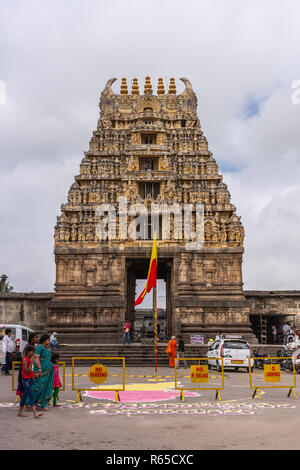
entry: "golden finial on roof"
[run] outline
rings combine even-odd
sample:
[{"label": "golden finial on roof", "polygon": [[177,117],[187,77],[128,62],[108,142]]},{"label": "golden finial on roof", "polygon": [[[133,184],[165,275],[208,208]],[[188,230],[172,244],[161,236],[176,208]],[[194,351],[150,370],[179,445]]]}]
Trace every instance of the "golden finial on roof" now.
[{"label": "golden finial on roof", "polygon": [[133,78],[132,88],[131,93],[134,94],[138,95],[139,93],[138,80],[137,78]]},{"label": "golden finial on roof", "polygon": [[127,95],[128,93],[128,91],[126,79],[124,76],[122,79],[121,88],[121,92],[120,90],[121,95]]},{"label": "golden finial on roof", "polygon": [[163,80],[161,77],[158,79],[158,83],[157,94],[160,95],[165,94],[164,83],[163,84]]},{"label": "golden finial on roof", "polygon": [[169,89],[168,93],[171,94],[176,94],[176,89],[175,80],[172,76],[170,79]]},{"label": "golden finial on roof", "polygon": [[150,78],[151,77],[147,76],[146,75],[145,80],[144,93],[149,92],[149,93],[153,93],[152,87],[151,83]]}]

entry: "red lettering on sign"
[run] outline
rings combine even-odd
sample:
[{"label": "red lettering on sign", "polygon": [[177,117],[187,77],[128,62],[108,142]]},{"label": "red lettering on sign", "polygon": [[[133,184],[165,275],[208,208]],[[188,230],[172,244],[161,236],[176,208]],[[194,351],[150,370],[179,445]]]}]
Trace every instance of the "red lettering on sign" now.
[{"label": "red lettering on sign", "polygon": [[92,377],[107,377],[107,373],[95,372],[91,372],[90,375]]}]

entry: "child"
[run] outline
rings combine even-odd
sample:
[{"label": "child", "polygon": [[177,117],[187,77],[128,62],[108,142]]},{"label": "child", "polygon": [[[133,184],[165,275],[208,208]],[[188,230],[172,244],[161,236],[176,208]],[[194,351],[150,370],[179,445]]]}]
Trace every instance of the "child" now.
[{"label": "child", "polygon": [[33,379],[34,374],[33,371],[33,357],[35,348],[31,345],[27,345],[24,349],[21,365],[22,384],[23,388],[23,393],[22,397],[20,401],[19,410],[17,416],[22,417],[27,417],[22,413],[24,406],[27,397],[29,397],[29,401],[32,408],[34,414],[34,418],[37,418],[43,415],[42,414],[38,414],[36,408],[34,401],[32,389]]},{"label": "child", "polygon": [[62,387],[59,376],[59,368],[58,364],[59,358],[59,354],[57,353],[53,353],[51,357],[51,361],[54,365],[53,385],[53,407],[56,407],[61,405],[57,405],[57,400],[59,400],[58,396],[59,392],[59,388]]},{"label": "child", "polygon": [[[18,384],[16,394],[18,396],[21,398],[23,394],[22,375],[22,364],[19,369],[18,378]],[[29,345],[35,346],[33,347],[35,348],[38,344],[39,336],[35,333],[34,332],[29,334],[28,343],[27,347]],[[25,409],[30,410],[32,409],[30,407],[26,405]]]}]

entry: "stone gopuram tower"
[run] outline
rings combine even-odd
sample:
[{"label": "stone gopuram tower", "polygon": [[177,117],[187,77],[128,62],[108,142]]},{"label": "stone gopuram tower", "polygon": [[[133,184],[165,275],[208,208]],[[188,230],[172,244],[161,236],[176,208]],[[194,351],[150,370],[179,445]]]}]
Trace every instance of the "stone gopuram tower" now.
[{"label": "stone gopuram tower", "polygon": [[[249,320],[250,307],[243,293],[242,265],[244,230],[225,184],[203,134],[197,114],[197,98],[188,79],[181,78],[186,90],[177,95],[175,81],[172,77],[169,84],[164,84],[163,79],[158,79],[157,94],[153,93],[150,77],[146,77],[144,90],[139,90],[138,80],[133,78],[130,91],[123,77],[119,95],[110,88],[116,79],[109,80],[100,97],[100,116],[87,151],[80,165],[80,172],[69,190],[67,203],[62,204],[55,228],[55,249],[56,275],[55,294],[49,306],[49,328],[54,329],[68,342],[118,343],[122,324],[126,317],[135,325],[134,301],[136,293],[136,279],[146,279],[151,252],[153,233],[157,231],[158,245],[158,279],[164,279],[166,287],[166,336],[180,333],[189,343],[189,336],[197,333],[206,335],[206,339],[217,331],[243,334],[253,338]],[[196,204],[204,209],[203,238],[202,248],[186,249],[190,234],[187,228],[189,220],[195,232],[197,228]],[[108,219],[105,239],[103,225],[110,208],[115,216]],[[159,207],[154,218],[149,215],[152,207]],[[190,211],[186,220],[183,209],[188,207]],[[139,225],[133,225],[139,215]],[[169,206],[177,209],[169,213]]]}]

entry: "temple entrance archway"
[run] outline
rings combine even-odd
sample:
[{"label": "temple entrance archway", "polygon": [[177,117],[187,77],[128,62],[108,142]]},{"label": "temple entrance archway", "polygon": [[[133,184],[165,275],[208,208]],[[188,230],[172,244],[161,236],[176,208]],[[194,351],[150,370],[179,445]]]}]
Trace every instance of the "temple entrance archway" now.
[{"label": "temple entrance archway", "polygon": [[[141,341],[142,340],[150,340],[154,337],[153,322],[153,315],[152,292],[147,295],[147,304],[143,304],[146,300],[135,309],[134,304],[135,300],[142,290],[145,285],[148,273],[149,265],[149,258],[145,259],[126,259],[127,289],[127,295],[126,318],[128,318],[132,325],[131,332],[131,340]],[[171,285],[172,267],[172,259],[158,259],[157,275],[158,323],[158,334],[160,333],[160,340],[164,341],[171,336],[173,329]],[[144,280],[144,282],[137,282],[140,280]],[[162,334],[165,329],[165,335]]]}]

